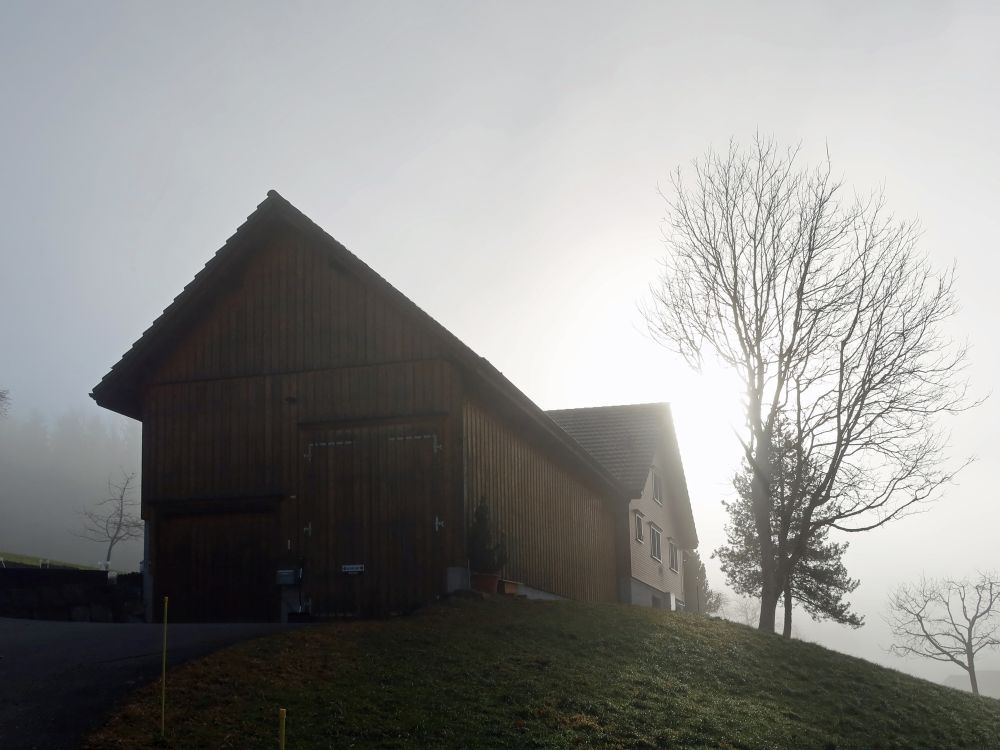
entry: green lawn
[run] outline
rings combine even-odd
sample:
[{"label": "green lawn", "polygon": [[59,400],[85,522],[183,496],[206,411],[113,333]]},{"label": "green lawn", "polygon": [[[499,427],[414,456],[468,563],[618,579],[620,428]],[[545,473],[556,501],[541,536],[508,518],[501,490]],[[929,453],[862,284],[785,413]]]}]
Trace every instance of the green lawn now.
[{"label": "green lawn", "polygon": [[88,570],[97,569],[93,566],[89,566],[73,563],[68,563],[60,561],[43,558],[0,551],[0,559],[7,563],[17,563],[20,565],[26,565],[34,567],[38,567],[43,560],[47,561],[49,565],[54,567],[79,569]]},{"label": "green lawn", "polygon": [[614,605],[522,601],[493,597],[485,601],[453,600],[397,620],[330,624],[245,643],[176,670],[168,676],[167,737],[159,741],[159,686],[142,689],[87,741],[86,748],[276,748],[278,707],[287,708],[288,749],[441,747],[576,748],[1000,748],[1000,701],[981,699],[809,644],[763,635],[747,627],[697,616]]}]

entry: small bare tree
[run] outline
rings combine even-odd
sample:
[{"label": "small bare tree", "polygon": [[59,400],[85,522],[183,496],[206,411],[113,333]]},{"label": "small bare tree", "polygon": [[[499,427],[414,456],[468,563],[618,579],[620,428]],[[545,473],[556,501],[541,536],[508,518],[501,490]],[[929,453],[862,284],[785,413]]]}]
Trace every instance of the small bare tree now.
[{"label": "small bare tree", "polygon": [[972,691],[978,697],[979,692],[975,669],[975,657],[983,650],[1000,646],[1000,575],[994,573],[980,573],[975,580],[930,580],[923,578],[916,584],[899,586],[890,596],[888,622],[894,642],[888,650],[900,656],[913,655],[934,660],[953,663],[968,672]]},{"label": "small bare tree", "polygon": [[99,502],[91,509],[82,511],[84,519],[84,530],[77,536],[107,545],[105,566],[109,568],[112,552],[115,546],[121,542],[141,537],[143,533],[143,522],[137,513],[138,503],[133,496],[135,473],[123,473],[120,483],[115,484],[108,479],[108,496]]},{"label": "small bare tree", "polygon": [[[821,527],[860,533],[909,513],[917,503],[934,499],[960,468],[947,462],[947,436],[935,424],[938,416],[970,407],[965,380],[966,349],[943,334],[942,326],[956,311],[952,271],[936,272],[917,249],[918,225],[892,217],[881,195],[849,195],[828,161],[813,169],[798,167],[798,149],[781,149],[771,140],[757,137],[748,149],[733,143],[725,153],[710,152],[692,164],[693,180],[686,183],[679,169],[672,182],[665,225],[666,258],[660,282],[651,288],[652,298],[645,312],[652,334],[698,369],[707,354],[739,374],[744,388],[745,428],[739,434],[751,473],[751,513],[757,534],[761,584],[760,629],[773,633],[776,606],[787,579]],[[771,453],[777,422],[786,417],[797,452],[788,488],[799,509],[783,535],[785,547],[774,542]]]},{"label": "small bare tree", "polygon": [[6,416],[10,401],[9,391],[5,389],[0,389],[0,417]]},{"label": "small bare tree", "polygon": [[752,597],[746,597],[738,595],[729,595],[723,592],[720,610],[720,614],[723,619],[753,627],[757,624],[759,617],[759,600]]}]

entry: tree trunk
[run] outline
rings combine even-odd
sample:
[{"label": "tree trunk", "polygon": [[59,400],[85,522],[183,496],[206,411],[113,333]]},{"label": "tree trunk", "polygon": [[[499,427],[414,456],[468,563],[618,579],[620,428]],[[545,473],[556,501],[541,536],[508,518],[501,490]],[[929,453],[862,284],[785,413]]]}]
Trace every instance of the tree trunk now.
[{"label": "tree trunk", "polygon": [[968,670],[972,692],[976,696],[980,695],[978,687],[977,677],[976,677],[974,661],[974,655],[967,652],[967,656]]},{"label": "tree trunk", "polygon": [[784,587],[784,614],[783,637],[787,639],[791,639],[792,625],[792,598],[790,576]]},{"label": "tree trunk", "polygon": [[760,616],[758,624],[758,629],[765,632],[774,633],[776,622],[776,608],[781,595],[781,591],[775,580],[774,574],[765,574],[761,594],[761,605]]},{"label": "tree trunk", "polygon": [[759,630],[771,633],[775,632],[775,610],[781,593],[778,583],[777,561],[775,557],[771,525],[770,467],[770,436],[766,435],[757,441],[756,452],[753,463],[753,476],[751,486],[751,495],[754,520],[758,538],[762,579],[760,616],[758,626]]}]

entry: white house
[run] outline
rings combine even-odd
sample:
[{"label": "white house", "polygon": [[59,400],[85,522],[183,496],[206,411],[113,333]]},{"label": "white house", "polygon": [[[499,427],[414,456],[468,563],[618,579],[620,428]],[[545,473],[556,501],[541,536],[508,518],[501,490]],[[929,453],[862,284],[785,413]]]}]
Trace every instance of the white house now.
[{"label": "white house", "polygon": [[627,599],[633,604],[674,609],[683,608],[685,599],[683,561],[684,551],[696,549],[698,540],[669,404],[653,403],[547,411],[548,415],[616,478],[630,492],[629,523],[631,562],[631,581]]}]

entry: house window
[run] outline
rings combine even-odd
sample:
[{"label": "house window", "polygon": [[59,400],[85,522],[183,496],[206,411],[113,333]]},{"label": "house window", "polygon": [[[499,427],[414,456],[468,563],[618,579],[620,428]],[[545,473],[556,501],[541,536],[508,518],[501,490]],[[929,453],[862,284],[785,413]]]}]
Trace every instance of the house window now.
[{"label": "house window", "polygon": [[672,539],[668,539],[668,560],[670,569],[676,572],[679,567],[679,558],[677,546]]},{"label": "house window", "polygon": [[635,536],[635,540],[641,544],[644,540],[643,529],[644,515],[640,512],[636,512],[634,516]]},{"label": "house window", "polygon": [[652,523],[650,525],[650,549],[651,557],[659,562],[661,559],[661,530]]},{"label": "house window", "polygon": [[663,504],[663,490],[661,477],[653,470],[653,498],[655,502],[661,505]]}]

